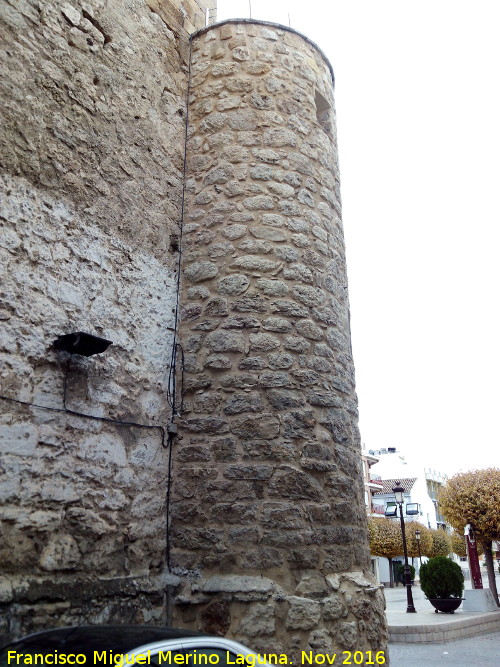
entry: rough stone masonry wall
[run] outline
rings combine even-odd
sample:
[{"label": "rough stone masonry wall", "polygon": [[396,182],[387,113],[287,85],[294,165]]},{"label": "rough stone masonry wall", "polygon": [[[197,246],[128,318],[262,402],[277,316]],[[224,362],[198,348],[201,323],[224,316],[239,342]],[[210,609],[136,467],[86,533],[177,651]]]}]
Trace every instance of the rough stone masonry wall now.
[{"label": "rough stone masonry wall", "polygon": [[[104,355],[74,360],[68,378],[68,407],[86,413],[149,424],[168,422],[170,413],[166,397],[176,298],[176,277],[183,170],[187,76],[188,31],[205,26],[204,1],[7,0],[1,7],[2,67],[1,212],[0,253],[2,272],[0,287],[0,394],[22,401],[61,408],[66,358],[49,347],[58,334],[81,330],[110,338],[114,343]],[[119,426],[0,401],[0,642],[38,629],[71,623],[107,621],[161,623],[166,621],[166,590],[173,577],[165,577],[165,503],[168,451],[161,448],[159,432]]]},{"label": "rough stone masonry wall", "polygon": [[298,650],[384,649],[386,640],[383,595],[369,573],[353,361],[351,356],[345,259],[339,196],[339,181],[331,71],[321,53],[298,34],[275,26],[246,21],[227,23],[199,33],[193,41],[189,110],[187,204],[183,232],[182,339],[185,351],[185,405],[175,457],[173,535],[175,565],[189,578],[176,599],[175,623],[214,632],[228,632],[259,651],[283,651],[295,657]]}]

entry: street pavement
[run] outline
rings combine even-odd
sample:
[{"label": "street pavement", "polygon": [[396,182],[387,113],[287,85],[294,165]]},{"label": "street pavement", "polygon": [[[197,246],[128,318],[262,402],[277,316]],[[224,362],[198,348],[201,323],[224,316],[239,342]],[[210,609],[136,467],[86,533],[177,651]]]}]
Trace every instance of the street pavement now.
[{"label": "street pavement", "polygon": [[443,666],[458,667],[500,667],[500,632],[489,634],[437,644],[389,644],[389,653],[390,667],[439,667]]}]

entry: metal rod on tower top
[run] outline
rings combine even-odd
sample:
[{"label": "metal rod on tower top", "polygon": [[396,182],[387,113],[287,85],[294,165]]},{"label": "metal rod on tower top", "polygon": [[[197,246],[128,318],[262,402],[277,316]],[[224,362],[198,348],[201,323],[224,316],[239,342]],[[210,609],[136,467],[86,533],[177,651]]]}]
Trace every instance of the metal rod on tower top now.
[{"label": "metal rod on tower top", "polygon": [[290,17],[290,13],[288,13],[288,17],[289,27],[291,27]]},{"label": "metal rod on tower top", "polygon": [[249,17],[252,18],[251,0],[249,0]]}]

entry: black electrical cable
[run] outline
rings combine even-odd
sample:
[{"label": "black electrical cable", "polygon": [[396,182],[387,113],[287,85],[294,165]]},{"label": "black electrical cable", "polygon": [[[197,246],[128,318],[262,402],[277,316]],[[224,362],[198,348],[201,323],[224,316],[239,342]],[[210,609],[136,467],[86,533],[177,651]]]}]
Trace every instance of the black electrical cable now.
[{"label": "black electrical cable", "polygon": [[148,425],[135,422],[114,419],[83,413],[66,408],[57,408],[24,401],[1,395],[0,394],[0,399],[29,407],[51,411],[64,413],[88,419],[91,419],[119,425],[137,427],[147,429],[156,429],[160,431],[161,435],[161,442],[163,447],[165,447],[165,431],[164,427],[157,425]]},{"label": "black electrical cable", "polygon": [[[176,293],[176,303],[174,319],[174,337],[168,382],[167,399],[172,410],[171,423],[173,423],[176,415],[182,413],[184,390],[184,352],[182,347],[177,341],[178,328],[182,248],[183,233],[185,210],[187,161],[187,151],[189,124],[189,98],[191,86],[192,58],[192,41],[190,37],[188,76],[185,103],[184,151],[183,162],[183,183],[181,199],[180,229],[177,270]],[[168,570],[171,570],[170,510],[171,501],[173,433],[169,433],[168,440],[169,447],[168,464],[168,476],[166,498],[166,559]],[[176,379],[177,357],[178,349],[181,355],[181,397],[178,406],[176,402]]]},{"label": "black electrical cable", "polygon": [[167,488],[166,499],[166,507],[165,509],[167,522],[166,527],[166,555],[167,567],[170,572],[171,569],[171,555],[170,532],[169,528],[170,520],[170,509],[171,495],[170,491],[172,482],[172,454],[173,434],[169,433],[168,438],[169,451],[168,458]]},{"label": "black electrical cable", "polygon": [[67,389],[67,382],[72,356],[71,354],[68,361],[64,378],[63,401],[63,408],[59,408],[47,406],[8,397],[0,394],[0,399],[29,407],[51,411],[64,413],[83,418],[95,420],[124,426],[128,426],[146,429],[156,429],[160,431],[162,447],[165,447],[165,428],[159,425],[149,425],[127,420],[120,420],[88,414],[73,410],[67,407],[66,401]]}]

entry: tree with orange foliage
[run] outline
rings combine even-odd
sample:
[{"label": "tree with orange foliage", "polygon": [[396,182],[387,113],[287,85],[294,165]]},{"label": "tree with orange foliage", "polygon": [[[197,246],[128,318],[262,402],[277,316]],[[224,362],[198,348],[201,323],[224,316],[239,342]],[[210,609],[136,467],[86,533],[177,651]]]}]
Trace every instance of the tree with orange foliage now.
[{"label": "tree with orange foliage", "polygon": [[[453,532],[451,535],[452,552],[460,557],[467,557],[467,553],[465,536],[457,532]],[[478,555],[482,555],[483,551],[480,544],[477,544]]]},{"label": "tree with orange foliage", "polygon": [[399,523],[388,518],[384,517],[376,518],[370,518],[368,522],[368,527],[370,550],[371,554],[375,556],[385,557],[389,560],[390,587],[392,588],[394,583],[392,563],[392,558],[403,554],[403,547],[401,531]]},{"label": "tree with orange foliage", "polygon": [[419,553],[418,542],[415,537],[415,531],[420,531],[420,553],[422,556],[427,555],[432,548],[432,542],[431,531],[424,525],[415,521],[411,521],[409,522],[405,522],[405,530],[408,556],[414,558],[419,557]]},{"label": "tree with orange foliage", "polygon": [[482,545],[484,552],[488,574],[489,586],[499,606],[498,594],[496,586],[492,550],[492,541],[500,539],[500,468],[489,468],[488,469],[471,471],[466,473],[458,473],[448,480],[446,484],[440,491],[438,499],[440,510],[457,532],[462,533],[466,524],[472,524],[478,542]]},{"label": "tree with orange foliage", "polygon": [[448,535],[441,529],[434,529],[430,531],[431,535],[432,543],[432,547],[430,553],[425,554],[431,557],[444,556],[448,556],[451,551],[451,541]]},{"label": "tree with orange foliage", "polygon": [[466,545],[465,536],[459,532],[453,532],[451,536],[452,552],[458,556],[463,558],[467,556],[467,552]]}]

